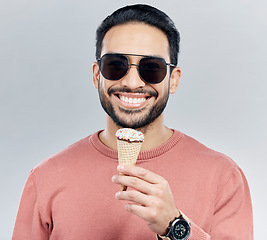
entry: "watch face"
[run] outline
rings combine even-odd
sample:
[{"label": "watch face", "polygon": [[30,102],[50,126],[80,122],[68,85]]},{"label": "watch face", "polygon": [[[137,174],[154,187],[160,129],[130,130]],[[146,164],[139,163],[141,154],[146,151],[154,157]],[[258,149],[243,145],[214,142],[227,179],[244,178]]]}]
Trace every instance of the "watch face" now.
[{"label": "watch face", "polygon": [[177,239],[187,239],[188,235],[189,237],[190,229],[189,225],[185,220],[181,220],[176,222],[175,222],[173,227],[173,231],[172,233],[174,238]]}]

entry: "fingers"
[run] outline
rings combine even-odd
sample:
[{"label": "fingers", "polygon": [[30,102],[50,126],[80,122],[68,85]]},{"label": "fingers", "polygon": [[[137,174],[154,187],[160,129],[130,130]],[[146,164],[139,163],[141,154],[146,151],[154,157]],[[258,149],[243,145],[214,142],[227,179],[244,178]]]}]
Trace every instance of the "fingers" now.
[{"label": "fingers", "polygon": [[160,182],[164,180],[162,177],[150,171],[143,168],[134,166],[126,165],[118,165],[117,169],[118,169],[119,172],[125,175],[136,177],[141,179],[149,183],[154,184],[160,183]]},{"label": "fingers", "polygon": [[128,212],[132,213],[137,216],[138,216],[147,222],[152,222],[156,221],[156,219],[157,215],[155,211],[150,211],[152,210],[143,206],[138,205],[130,203],[128,203],[125,207]]},{"label": "fingers", "polygon": [[152,194],[151,189],[150,183],[147,182],[137,177],[122,175],[115,175],[112,177],[112,181],[115,183],[129,187],[130,187],[136,190],[146,194]]},{"label": "fingers", "polygon": [[144,198],[143,194],[137,191],[120,191],[115,194],[115,198],[119,200],[125,200],[130,202],[133,203],[137,204],[141,206],[148,206],[149,204],[149,200],[146,198]]},{"label": "fingers", "polygon": [[127,211],[145,220],[149,228],[156,233],[161,234],[165,233],[167,227],[171,219],[172,219],[179,214],[177,209],[167,180],[160,176],[146,169],[134,166],[126,166],[119,165],[118,168],[119,174],[112,177],[112,181],[117,184],[121,184],[129,187],[133,190],[123,191],[116,193],[115,198],[119,200],[127,201],[126,208]]},{"label": "fingers", "polygon": [[147,195],[158,195],[158,197],[162,197],[162,190],[166,190],[169,186],[168,187],[168,182],[162,177],[150,171],[140,167],[123,165],[119,165],[118,167],[119,175],[114,175],[111,180],[115,183],[130,187]]},{"label": "fingers", "polygon": [[145,198],[142,193],[135,191],[129,191],[125,192],[117,192],[115,196],[116,199],[121,200],[125,200],[129,202],[125,205],[126,210],[142,218],[146,221],[150,221],[151,222],[155,221],[158,216],[159,216],[159,212],[162,212],[163,207],[164,206],[160,207],[160,204],[164,205],[155,199],[157,198],[146,196]]}]

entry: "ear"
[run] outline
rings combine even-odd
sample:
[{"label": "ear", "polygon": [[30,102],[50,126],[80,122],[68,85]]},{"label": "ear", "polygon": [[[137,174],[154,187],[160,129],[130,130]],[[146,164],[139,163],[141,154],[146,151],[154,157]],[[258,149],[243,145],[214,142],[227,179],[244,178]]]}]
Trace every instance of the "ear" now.
[{"label": "ear", "polygon": [[177,67],[173,69],[170,79],[170,94],[174,94],[176,91],[178,87],[181,76],[181,69],[178,67]]},{"label": "ear", "polygon": [[98,62],[94,62],[92,66],[93,79],[93,83],[96,89],[98,89],[99,81],[100,74],[99,67],[97,63]]}]

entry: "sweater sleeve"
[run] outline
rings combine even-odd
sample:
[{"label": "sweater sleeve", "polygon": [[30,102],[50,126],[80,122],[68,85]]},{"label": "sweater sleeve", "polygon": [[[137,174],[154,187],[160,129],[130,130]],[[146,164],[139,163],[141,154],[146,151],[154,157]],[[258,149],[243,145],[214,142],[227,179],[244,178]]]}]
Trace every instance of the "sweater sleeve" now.
[{"label": "sweater sleeve", "polygon": [[[191,224],[191,232],[188,240],[223,240],[227,239],[232,240],[253,240],[253,224],[252,207],[250,194],[247,182],[245,177],[241,169],[237,168],[230,176],[219,190],[217,195],[213,214],[210,219],[211,225],[211,230],[208,234],[196,224],[190,220]],[[158,235],[158,239],[161,239]]]},{"label": "sweater sleeve", "polygon": [[222,239],[241,240],[253,240],[253,219],[251,198],[249,189],[248,184],[244,175],[240,168],[236,168],[227,180],[221,189],[219,189],[215,203],[213,221],[212,219],[211,238],[218,240]]},{"label": "sweater sleeve", "polygon": [[210,239],[223,240],[227,239],[236,240],[253,240],[253,219],[251,198],[249,189],[248,184],[244,175],[240,168],[236,168],[231,174],[224,184],[222,188],[218,190],[214,208],[214,212],[211,221],[211,230],[209,234],[206,233],[194,223],[191,223],[191,234],[188,240],[206,240]]},{"label": "sweater sleeve", "polygon": [[14,228],[13,233],[12,240],[45,240],[49,239],[48,226],[44,225],[41,216],[38,206],[38,201],[35,184],[35,175],[31,172],[26,182],[22,195],[20,202],[18,211]]}]

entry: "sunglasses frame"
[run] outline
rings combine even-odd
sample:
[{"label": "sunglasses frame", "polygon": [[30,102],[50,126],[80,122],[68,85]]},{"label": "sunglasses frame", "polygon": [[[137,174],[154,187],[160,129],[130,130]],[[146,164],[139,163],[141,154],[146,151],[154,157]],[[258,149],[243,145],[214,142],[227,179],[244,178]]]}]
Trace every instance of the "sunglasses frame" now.
[{"label": "sunglasses frame", "polygon": [[[138,70],[139,77],[146,83],[151,84],[157,84],[163,81],[167,73],[167,68],[166,71],[165,75],[163,78],[160,82],[151,83],[151,82],[144,80],[140,73],[139,66],[141,60],[147,58],[158,59],[162,61],[166,66],[166,69],[168,65],[169,66],[175,68],[176,66],[176,65],[169,63],[166,62],[164,58],[155,56],[143,55],[138,54],[134,54],[128,53],[130,54],[116,53],[107,53],[105,54],[99,58],[97,60],[100,72],[106,79],[113,81],[117,81],[121,79],[127,75],[130,69],[130,66],[137,66]],[[120,56],[122,56],[126,58],[127,60],[127,64],[128,68],[126,72],[121,78],[117,79],[110,79],[106,78],[101,70],[101,61],[103,57],[108,56],[106,55],[122,57]],[[131,64],[128,57],[126,56],[130,56],[143,57],[139,60],[138,64]]]}]

